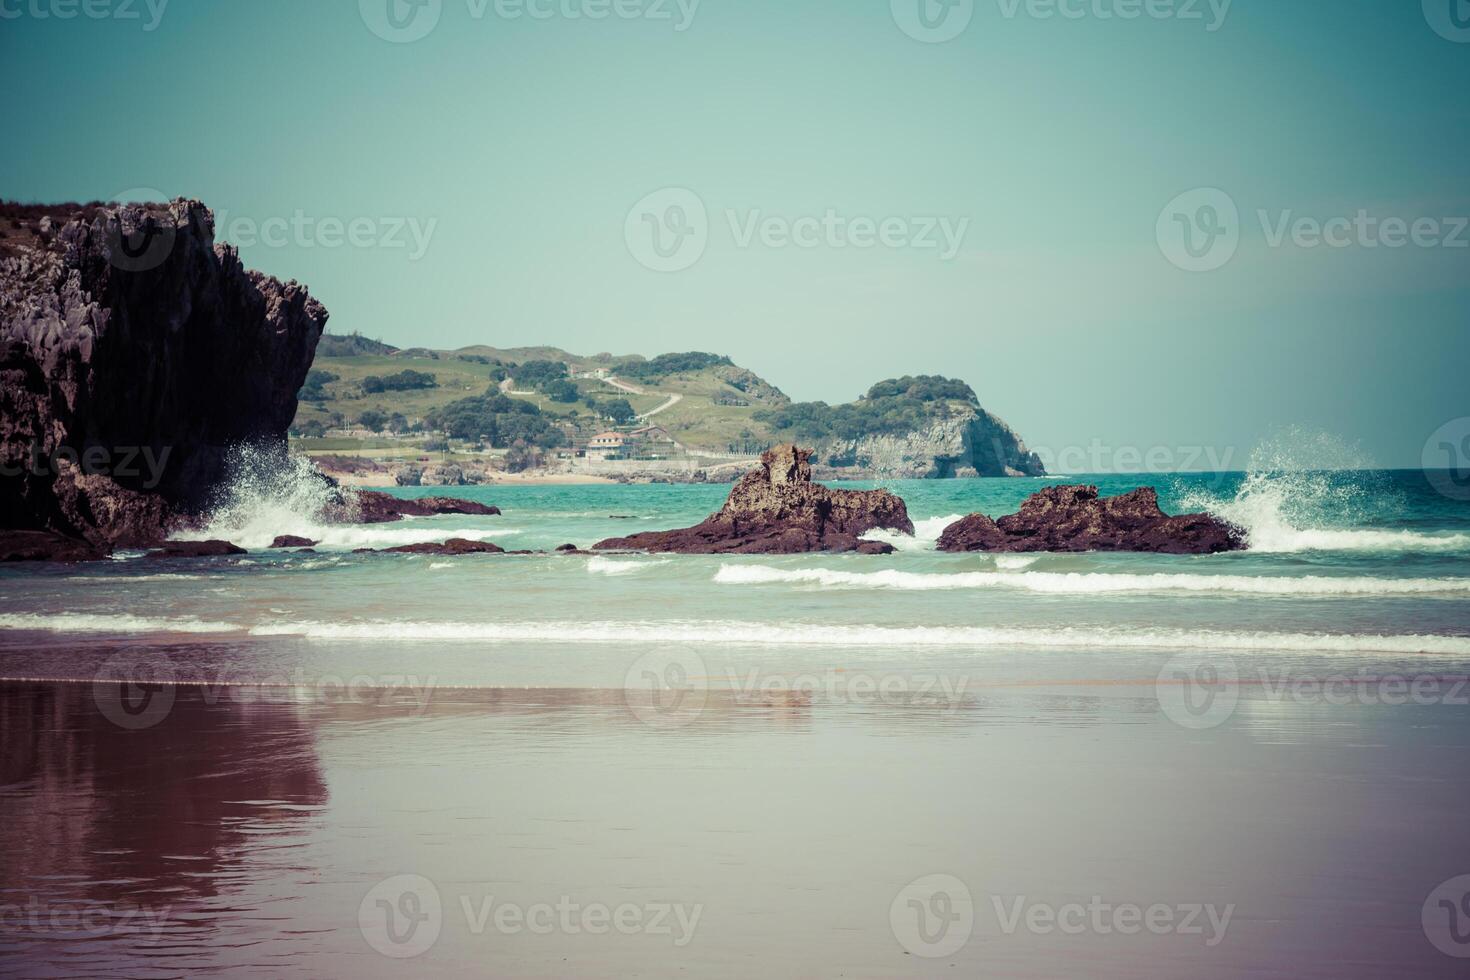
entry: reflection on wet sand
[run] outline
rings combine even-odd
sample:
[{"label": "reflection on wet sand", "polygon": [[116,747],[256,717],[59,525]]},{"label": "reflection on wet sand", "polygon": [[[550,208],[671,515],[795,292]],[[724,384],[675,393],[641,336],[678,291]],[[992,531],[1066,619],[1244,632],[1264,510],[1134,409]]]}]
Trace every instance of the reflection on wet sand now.
[{"label": "reflection on wet sand", "polygon": [[[0,972],[30,975],[396,975],[412,968],[465,975],[891,975],[908,974],[1379,976],[1391,971],[1453,976],[1419,920],[1426,894],[1470,861],[1461,830],[1470,793],[1440,759],[1461,757],[1470,742],[1464,710],[1449,706],[1364,710],[1242,707],[1238,721],[1197,732],[1168,722],[1152,699],[1113,689],[978,690],[956,700],[782,691],[525,689],[308,691],[266,687],[145,687],[89,682],[0,684],[0,813],[8,845],[0,854]],[[1088,903],[1094,895],[1110,903],[1232,909],[1215,945],[1197,935],[1015,929],[995,910]],[[937,874],[969,891],[965,941],[931,960],[904,931],[905,889]]]}]

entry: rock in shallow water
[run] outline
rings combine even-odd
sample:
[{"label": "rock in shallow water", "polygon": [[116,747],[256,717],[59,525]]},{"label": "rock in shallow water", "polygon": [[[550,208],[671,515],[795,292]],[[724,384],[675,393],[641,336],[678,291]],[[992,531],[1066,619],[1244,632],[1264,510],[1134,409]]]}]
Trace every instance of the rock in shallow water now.
[{"label": "rock in shallow water", "polygon": [[96,560],[106,558],[106,553],[82,539],[72,538],[44,531],[0,531],[0,563],[9,562],[32,561],[75,562]]},{"label": "rock in shallow water", "polygon": [[327,520],[338,523],[369,524],[393,522],[408,516],[429,516],[445,514],[455,514],[475,516],[490,516],[502,514],[499,508],[460,498],[441,496],[419,498],[414,500],[400,498],[378,491],[362,490],[344,494],[342,502],[332,507],[326,516]]},{"label": "rock in shallow water", "polygon": [[274,538],[270,546],[273,549],[300,548],[311,548],[319,542],[308,538],[294,535],[280,535]]},{"label": "rock in shallow water", "polygon": [[150,559],[210,557],[232,555],[243,555],[248,553],[245,549],[226,541],[213,539],[200,541],[171,541],[147,553],[145,557]]},{"label": "rock in shallow water", "polygon": [[1100,498],[1096,486],[1065,485],[1049,487],[1027,498],[1017,513],[994,520],[978,512],[948,526],[939,539],[937,550],[949,552],[1058,552],[1113,551],[1185,554],[1204,554],[1238,550],[1246,546],[1243,531],[1206,513],[1169,517],[1159,508],[1156,490],[1147,486],[1116,497]]},{"label": "rock in shallow water", "polygon": [[471,554],[503,554],[505,550],[492,543],[475,541],[459,538],[454,538],[441,543],[424,543],[405,545],[384,549],[384,553],[392,553],[449,556]]},{"label": "rock in shallow water", "polygon": [[860,491],[834,490],[811,481],[810,451],[784,444],[762,454],[762,468],[749,472],[736,483],[722,509],[694,527],[608,539],[595,545],[593,550],[629,550],[700,554],[725,553],[780,554],[822,551],[858,551],[864,553],[885,553],[893,549],[887,544],[859,541],[860,535],[877,528],[912,534],[914,529],[902,499],[885,490]]}]

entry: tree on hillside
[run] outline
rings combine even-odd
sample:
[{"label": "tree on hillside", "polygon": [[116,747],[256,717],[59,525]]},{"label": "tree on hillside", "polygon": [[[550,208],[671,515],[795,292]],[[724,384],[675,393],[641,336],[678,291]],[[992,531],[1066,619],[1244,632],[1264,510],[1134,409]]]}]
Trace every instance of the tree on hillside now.
[{"label": "tree on hillside", "polygon": [[567,404],[575,403],[580,396],[577,387],[569,380],[562,378],[550,382],[541,389],[553,402]]},{"label": "tree on hillside", "polygon": [[383,430],[388,422],[387,414],[377,410],[366,410],[359,415],[358,421],[365,428],[373,432],[379,432]]}]

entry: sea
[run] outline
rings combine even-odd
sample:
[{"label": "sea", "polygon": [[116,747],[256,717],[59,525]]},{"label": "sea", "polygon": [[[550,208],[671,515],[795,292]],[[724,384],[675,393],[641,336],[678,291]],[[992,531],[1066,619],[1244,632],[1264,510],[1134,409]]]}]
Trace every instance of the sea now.
[{"label": "sea", "polygon": [[[1470,780],[1470,495],[1417,471],[1256,468],[1251,472],[882,482],[906,501],[916,534],[872,533],[898,549],[891,555],[694,556],[553,553],[558,546],[694,524],[721,506],[727,485],[494,486],[390,489],[402,497],[450,494],[499,506],[499,517],[438,516],[370,526],[323,525],[321,484],[293,467],[237,478],[195,537],[231,539],[248,555],[159,561],[128,551],[94,564],[0,568],[0,975],[293,975],[738,976],[1462,976],[1470,955]],[[937,553],[940,531],[966,513],[1009,514],[1032,492],[1055,483],[1095,483],[1105,496],[1152,484],[1167,512],[1209,511],[1246,531],[1247,550],[1213,556]],[[454,536],[536,553],[450,557],[359,552]],[[311,551],[270,549],[281,533],[319,540]]]}]

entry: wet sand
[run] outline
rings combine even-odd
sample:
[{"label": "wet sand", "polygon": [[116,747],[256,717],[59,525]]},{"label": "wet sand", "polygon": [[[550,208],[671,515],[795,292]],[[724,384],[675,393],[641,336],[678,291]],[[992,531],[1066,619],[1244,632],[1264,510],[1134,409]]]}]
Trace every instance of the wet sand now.
[{"label": "wet sand", "polygon": [[438,690],[428,699],[380,689],[333,695],[264,688],[149,687],[87,682],[0,685],[1,973],[12,975],[394,976],[423,971],[469,976],[750,976],[1303,977],[1462,976],[1466,964],[1435,947],[1464,951],[1433,890],[1470,867],[1463,760],[1470,743],[1470,709],[1452,703],[1330,706],[1243,698],[1229,721],[1197,731],[1172,721],[1153,690],[1053,686],[987,691],[955,702],[704,691],[694,712],[661,694],[579,689]]}]

